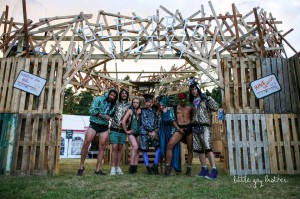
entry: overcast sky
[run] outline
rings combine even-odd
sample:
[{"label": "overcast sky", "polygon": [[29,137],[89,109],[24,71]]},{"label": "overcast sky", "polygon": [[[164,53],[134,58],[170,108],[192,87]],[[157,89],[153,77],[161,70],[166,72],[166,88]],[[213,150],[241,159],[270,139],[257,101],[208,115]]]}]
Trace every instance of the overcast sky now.
[{"label": "overcast sky", "polygon": [[[62,16],[78,14],[82,11],[87,14],[92,14],[96,16],[99,10],[104,10],[105,12],[116,13],[120,12],[121,14],[130,15],[134,12],[143,18],[156,14],[156,10],[162,5],[172,12],[175,12],[177,8],[182,14],[184,19],[201,9],[201,4],[203,5],[207,14],[210,14],[210,8],[207,1],[203,0],[107,0],[37,0],[26,0],[27,4],[27,10],[28,18],[33,19],[34,23],[38,18],[47,17]],[[234,3],[242,13],[247,13],[255,6],[259,6],[268,12],[268,14],[270,11],[275,19],[283,22],[282,25],[276,25],[283,33],[293,28],[295,30],[285,37],[292,46],[298,51],[300,50],[300,0],[233,0],[211,0],[212,3],[217,14],[221,14],[223,15],[227,12],[232,13],[232,3]],[[9,17],[14,17],[16,21],[22,21],[22,13],[20,10],[22,7],[22,0],[1,0],[1,14],[7,4],[10,8]],[[295,54],[287,47],[285,47],[289,56]],[[163,16],[164,12],[160,10],[160,15]]]}]

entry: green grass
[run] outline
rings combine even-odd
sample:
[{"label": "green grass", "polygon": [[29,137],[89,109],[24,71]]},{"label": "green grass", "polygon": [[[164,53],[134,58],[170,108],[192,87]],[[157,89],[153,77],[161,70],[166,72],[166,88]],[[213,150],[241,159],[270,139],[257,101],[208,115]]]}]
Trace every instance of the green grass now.
[{"label": "green grass", "polygon": [[[217,180],[211,180],[195,177],[188,177],[184,175],[184,172],[175,176],[169,177],[162,175],[146,175],[146,170],[142,163],[138,168],[138,173],[134,175],[125,174],[120,176],[99,176],[94,174],[95,163],[96,159],[87,159],[86,164],[86,169],[82,177],[77,177],[76,174],[79,163],[79,159],[62,159],[60,165],[60,174],[55,176],[0,176],[0,199],[33,198],[85,198],[145,198],[143,199],[153,198],[220,198],[224,199],[229,198],[253,198],[257,199],[262,198],[300,198],[300,175],[280,175],[279,178],[287,182],[265,182],[266,177],[272,179],[279,175],[250,175],[246,176],[249,182],[234,182],[234,177],[225,175],[221,165],[218,166],[220,175]],[[200,164],[193,164],[193,175],[196,175],[200,168]],[[255,189],[253,180],[261,180],[263,187],[258,183]],[[104,170],[109,173],[110,167],[105,164]],[[122,166],[123,171],[127,171],[127,166]]]}]

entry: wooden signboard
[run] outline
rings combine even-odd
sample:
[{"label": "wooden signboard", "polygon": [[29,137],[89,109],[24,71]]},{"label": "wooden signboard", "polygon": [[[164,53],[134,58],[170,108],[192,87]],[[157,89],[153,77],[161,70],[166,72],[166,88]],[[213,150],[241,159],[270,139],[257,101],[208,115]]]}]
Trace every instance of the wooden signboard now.
[{"label": "wooden signboard", "polygon": [[272,94],[280,91],[281,89],[281,87],[275,75],[273,74],[272,74],[256,80],[250,83],[250,85],[257,99],[260,99]]},{"label": "wooden signboard", "polygon": [[13,87],[21,90],[32,94],[36,96],[39,96],[44,87],[46,83],[46,79],[40,77],[32,74],[25,71],[21,70],[15,82],[14,83]]}]

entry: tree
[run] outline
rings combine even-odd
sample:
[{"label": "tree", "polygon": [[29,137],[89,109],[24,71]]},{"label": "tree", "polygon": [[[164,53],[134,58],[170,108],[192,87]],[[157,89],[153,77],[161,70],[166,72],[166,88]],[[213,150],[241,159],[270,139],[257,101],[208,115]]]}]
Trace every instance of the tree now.
[{"label": "tree", "polygon": [[74,93],[72,89],[72,87],[65,89],[65,91],[63,113],[64,114],[83,115],[89,115],[89,108],[91,104],[94,97],[92,91],[82,91],[78,94]]},{"label": "tree", "polygon": [[213,88],[211,93],[207,90],[206,89],[206,93],[209,97],[210,96],[214,99],[219,103],[219,107],[221,107],[222,103],[221,87],[220,89],[220,87],[217,87]]}]

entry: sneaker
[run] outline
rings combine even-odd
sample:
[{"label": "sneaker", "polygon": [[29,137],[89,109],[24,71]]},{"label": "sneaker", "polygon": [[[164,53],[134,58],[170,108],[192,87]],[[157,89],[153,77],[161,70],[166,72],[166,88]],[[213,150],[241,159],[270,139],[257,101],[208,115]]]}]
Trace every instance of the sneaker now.
[{"label": "sneaker", "polygon": [[155,175],[159,174],[158,169],[158,165],[157,164],[153,164],[151,168],[151,169],[154,175],[155,173]]},{"label": "sneaker", "polygon": [[83,167],[82,169],[78,169],[77,176],[82,176],[85,168]]},{"label": "sneaker", "polygon": [[116,169],[114,168],[112,168],[110,173],[111,177],[112,175],[116,175]]},{"label": "sneaker", "polygon": [[101,170],[93,172],[98,175],[106,175],[106,173]]},{"label": "sneaker", "polygon": [[204,177],[208,175],[209,173],[209,171],[207,167],[202,167],[201,171],[198,173],[197,177]]},{"label": "sneaker", "polygon": [[123,173],[120,167],[119,166],[116,170],[116,172],[118,175],[122,175]]},{"label": "sneaker", "polygon": [[214,168],[212,169],[210,174],[205,176],[205,178],[210,179],[216,179],[218,174],[218,173],[217,169]]}]

